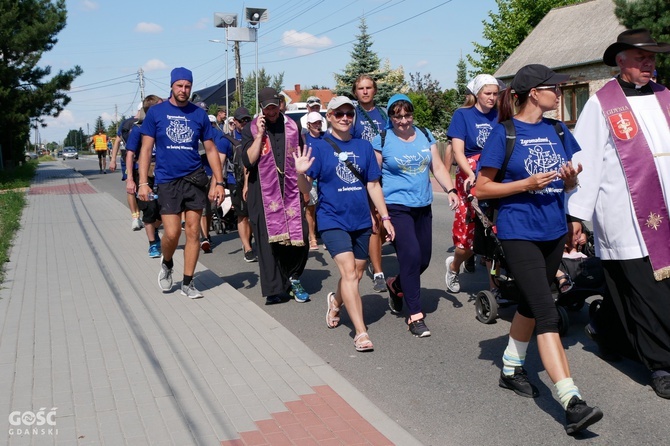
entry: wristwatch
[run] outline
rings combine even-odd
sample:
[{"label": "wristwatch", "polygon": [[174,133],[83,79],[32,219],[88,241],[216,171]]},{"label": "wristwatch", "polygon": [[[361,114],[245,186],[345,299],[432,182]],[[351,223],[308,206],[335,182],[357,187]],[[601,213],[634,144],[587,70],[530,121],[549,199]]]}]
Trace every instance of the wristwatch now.
[{"label": "wristwatch", "polygon": [[216,186],[220,186],[225,187],[225,183],[223,182],[216,182],[215,184]]}]

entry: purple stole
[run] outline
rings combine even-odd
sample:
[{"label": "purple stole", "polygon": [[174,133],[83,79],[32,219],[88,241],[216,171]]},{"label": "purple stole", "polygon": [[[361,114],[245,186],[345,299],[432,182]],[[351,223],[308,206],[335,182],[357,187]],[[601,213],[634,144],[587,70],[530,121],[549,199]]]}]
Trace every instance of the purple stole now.
[{"label": "purple stole", "polygon": [[[649,256],[655,279],[659,281],[670,278],[670,219],[653,155],[643,132],[639,128],[635,116],[623,91],[616,80],[612,80],[596,93],[602,107],[604,116],[609,124],[611,134],[623,168],[636,216]],[[670,91],[654,82],[649,82],[654,94],[660,105],[669,127],[670,127]]]},{"label": "purple stole", "polygon": [[[292,155],[299,145],[299,132],[296,124],[293,120],[285,118],[285,145],[286,149],[284,171],[284,196],[282,197],[280,185],[279,168],[276,164],[269,138],[264,134],[261,144],[261,151],[258,161],[258,170],[262,201],[268,234],[270,243],[278,243],[286,245],[304,246],[305,242],[303,237],[300,195],[297,172],[295,168],[295,161]],[[255,119],[250,123],[252,136],[255,138],[258,132],[257,120]]]}]

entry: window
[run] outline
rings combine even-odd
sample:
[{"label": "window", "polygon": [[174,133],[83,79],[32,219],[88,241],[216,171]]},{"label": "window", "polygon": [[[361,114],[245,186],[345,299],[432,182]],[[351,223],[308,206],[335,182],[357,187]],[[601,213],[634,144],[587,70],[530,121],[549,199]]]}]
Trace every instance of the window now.
[{"label": "window", "polygon": [[588,84],[579,84],[581,85],[566,86],[562,88],[562,120],[568,125],[574,125],[576,122],[585,104],[589,98],[589,91]]}]

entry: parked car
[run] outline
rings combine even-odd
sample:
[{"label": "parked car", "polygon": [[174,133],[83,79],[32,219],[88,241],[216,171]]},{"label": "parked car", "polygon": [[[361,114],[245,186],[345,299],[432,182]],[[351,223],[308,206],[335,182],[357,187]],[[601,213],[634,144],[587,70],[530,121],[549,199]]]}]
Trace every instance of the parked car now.
[{"label": "parked car", "polygon": [[33,152],[26,151],[25,153],[24,151],[24,159],[26,162],[37,159],[38,157],[37,153]]},{"label": "parked car", "polygon": [[58,158],[62,157],[63,151],[62,149],[58,149],[56,153],[56,157]]},{"label": "parked car", "polygon": [[63,155],[62,153],[63,160],[70,159],[78,159],[78,151],[73,147],[65,147],[63,150]]}]

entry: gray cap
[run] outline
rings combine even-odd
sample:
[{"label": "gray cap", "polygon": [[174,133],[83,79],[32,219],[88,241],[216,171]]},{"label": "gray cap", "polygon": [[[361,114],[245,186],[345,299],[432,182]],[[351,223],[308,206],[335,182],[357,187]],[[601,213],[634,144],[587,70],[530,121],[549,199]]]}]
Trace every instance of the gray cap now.
[{"label": "gray cap", "polygon": [[327,110],[333,110],[338,108],[344,105],[350,105],[354,107],[352,100],[345,96],[338,96],[331,99],[331,100],[328,104]]}]

